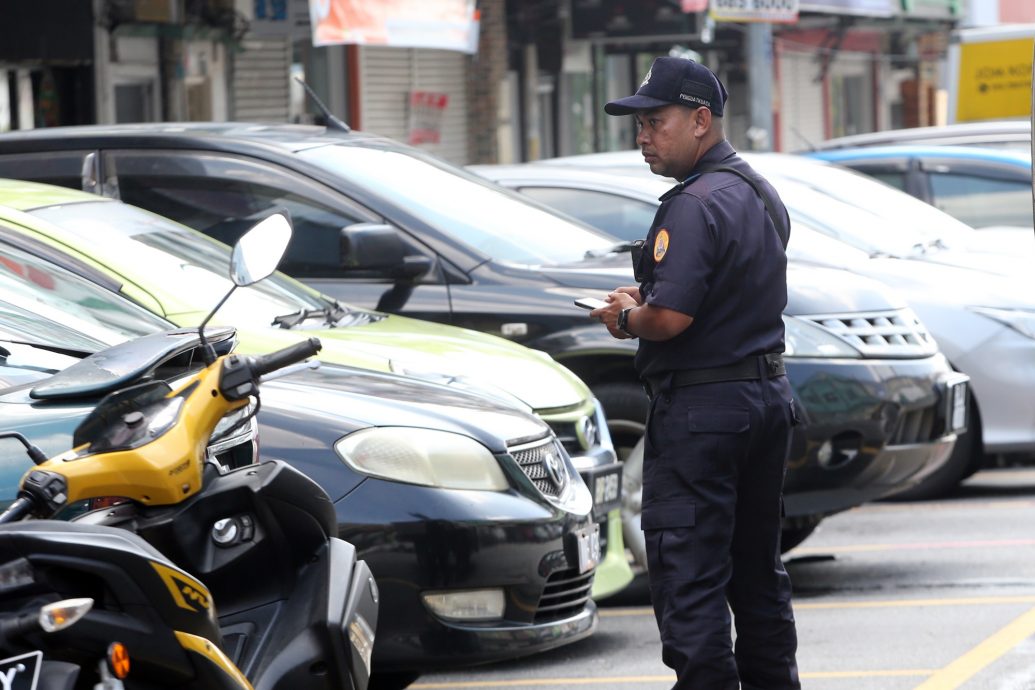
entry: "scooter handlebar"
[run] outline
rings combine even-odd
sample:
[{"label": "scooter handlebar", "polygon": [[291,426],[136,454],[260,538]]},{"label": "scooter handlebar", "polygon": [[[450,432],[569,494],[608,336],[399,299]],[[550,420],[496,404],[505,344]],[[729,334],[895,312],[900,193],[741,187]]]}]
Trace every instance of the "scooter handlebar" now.
[{"label": "scooter handlebar", "polygon": [[266,355],[254,356],[253,361],[253,374],[257,378],[287,366],[304,360],[318,353],[323,348],[319,338],[310,338],[305,341],[300,342],[278,351]]}]

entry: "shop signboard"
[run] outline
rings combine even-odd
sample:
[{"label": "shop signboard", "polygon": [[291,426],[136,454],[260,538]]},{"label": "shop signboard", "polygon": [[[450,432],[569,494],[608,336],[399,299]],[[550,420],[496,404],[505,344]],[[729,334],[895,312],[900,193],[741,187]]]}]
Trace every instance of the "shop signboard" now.
[{"label": "shop signboard", "polygon": [[743,22],[794,23],[798,20],[799,0],[710,0],[709,12],[711,17],[717,21]]},{"label": "shop signboard", "polygon": [[883,17],[892,17],[901,13],[901,0],[800,0],[800,11],[823,13]]}]

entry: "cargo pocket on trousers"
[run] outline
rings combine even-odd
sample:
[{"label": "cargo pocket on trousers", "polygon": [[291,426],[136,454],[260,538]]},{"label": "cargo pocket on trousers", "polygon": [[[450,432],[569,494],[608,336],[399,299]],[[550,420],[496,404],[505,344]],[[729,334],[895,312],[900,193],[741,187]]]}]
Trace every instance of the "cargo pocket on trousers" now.
[{"label": "cargo pocket on trousers", "polygon": [[685,499],[656,502],[643,506],[641,517],[641,526],[644,532],[649,577],[653,583],[676,579],[689,579],[694,571],[693,562],[693,534],[695,522],[695,504]]},{"label": "cargo pocket on trousers", "polygon": [[689,440],[686,454],[688,468],[694,476],[705,477],[728,476],[736,472],[738,464],[749,449],[750,414],[747,408],[710,406],[706,407],[689,407],[687,417]]}]

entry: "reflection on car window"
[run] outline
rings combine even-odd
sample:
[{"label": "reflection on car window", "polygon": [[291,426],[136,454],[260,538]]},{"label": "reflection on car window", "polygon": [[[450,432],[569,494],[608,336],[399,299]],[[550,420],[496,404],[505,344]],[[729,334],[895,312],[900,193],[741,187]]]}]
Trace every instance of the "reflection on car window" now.
[{"label": "reflection on car window", "polygon": [[166,329],[168,325],[165,321],[108,290],[37,257],[8,245],[0,245],[0,297],[42,315],[47,311],[55,322],[79,321],[78,330],[89,333],[103,340],[116,342]]},{"label": "reflection on car window", "polygon": [[[229,278],[230,248],[162,217],[127,204],[100,201],[34,209],[32,214],[53,223],[75,238],[80,247],[94,246],[96,237],[103,236],[108,252],[127,262],[147,266],[154,284],[185,292],[187,302],[213,306],[231,285]],[[235,324],[270,325],[274,316],[304,308],[313,309],[325,306],[318,294],[280,274],[251,286],[237,289],[219,313],[220,318]]]},{"label": "reflection on car window", "polygon": [[657,204],[592,190],[549,187],[524,186],[519,191],[543,203],[625,241],[632,241],[643,238],[652,224],[657,210]]},{"label": "reflection on car window", "polygon": [[302,156],[372,190],[418,216],[442,232],[499,261],[525,265],[541,265],[579,261],[590,251],[606,251],[616,240],[523,200],[515,193],[507,191],[484,179],[414,150],[393,150],[346,145],[331,145],[300,152]]},{"label": "reflection on car window", "polygon": [[340,231],[345,226],[369,220],[366,216],[346,212],[340,205],[332,206],[290,190],[296,183],[275,170],[252,161],[201,154],[153,154],[120,153],[109,155],[107,159],[117,172],[121,199],[194,228],[230,246],[253,224],[275,210],[286,210],[290,214],[294,230],[291,243],[280,265],[281,270],[292,275],[315,277],[334,276],[340,271]]},{"label": "reflection on car window", "polygon": [[974,227],[1005,226],[1032,227],[1031,187],[1029,183],[984,177],[970,174],[931,172],[929,176],[932,199],[936,207]]},{"label": "reflection on car window", "polygon": [[82,189],[83,163],[88,151],[78,152],[54,152],[0,155],[0,177],[36,181],[76,189]]},{"label": "reflection on car window", "polygon": [[868,174],[874,178],[894,188],[904,192],[906,189],[906,182],[904,173],[886,171],[869,171]]}]

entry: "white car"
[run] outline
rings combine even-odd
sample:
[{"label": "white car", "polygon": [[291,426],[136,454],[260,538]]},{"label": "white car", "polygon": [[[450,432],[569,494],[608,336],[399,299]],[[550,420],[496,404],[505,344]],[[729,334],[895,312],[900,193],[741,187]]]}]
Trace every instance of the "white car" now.
[{"label": "white car", "polygon": [[[1035,288],[1029,268],[1035,249],[1008,232],[999,247],[986,235],[905,194],[860,175],[821,162],[778,154],[756,154],[743,156],[774,184],[789,209],[793,226],[788,253],[792,260],[835,266],[884,281],[905,297],[956,369],[971,376],[972,410],[967,433],[960,438],[950,461],[921,484],[900,495],[911,499],[941,495],[981,466],[985,455],[1035,453]],[[629,241],[642,238],[650,225],[660,197],[674,182],[651,175],[637,150],[563,158],[516,166],[472,166],[473,170]],[[822,179],[812,186],[780,174],[793,169],[795,178],[804,178],[809,170]],[[851,179],[855,186],[834,185],[837,180]]]}]

